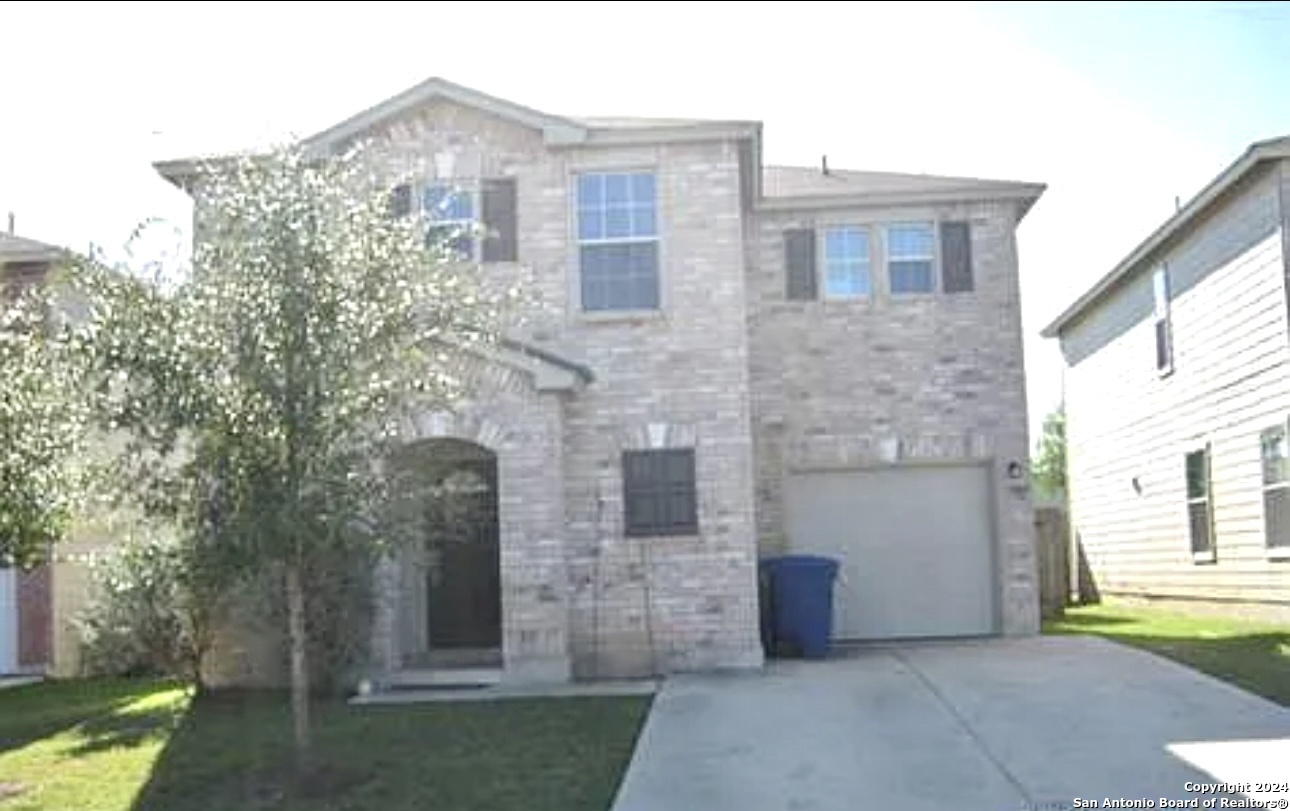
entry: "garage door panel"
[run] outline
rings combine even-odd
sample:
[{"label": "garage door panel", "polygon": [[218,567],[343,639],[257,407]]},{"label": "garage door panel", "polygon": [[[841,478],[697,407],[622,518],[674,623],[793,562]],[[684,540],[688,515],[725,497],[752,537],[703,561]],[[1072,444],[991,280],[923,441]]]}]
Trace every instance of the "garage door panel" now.
[{"label": "garage door panel", "polygon": [[996,623],[993,548],[988,474],[985,468],[961,466],[890,468],[797,474],[788,479],[786,500],[789,546],[795,551],[836,557],[841,565],[835,605],[835,637],[843,639],[872,639],[993,634]]}]

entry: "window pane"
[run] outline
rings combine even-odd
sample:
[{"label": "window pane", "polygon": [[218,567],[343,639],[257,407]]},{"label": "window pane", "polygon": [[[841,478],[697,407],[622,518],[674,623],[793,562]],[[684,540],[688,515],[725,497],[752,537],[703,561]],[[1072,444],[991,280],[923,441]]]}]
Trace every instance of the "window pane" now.
[{"label": "window pane", "polygon": [[1165,369],[1169,367],[1171,360],[1171,350],[1169,340],[1169,324],[1167,320],[1159,320],[1155,324],[1156,364],[1157,369]]},{"label": "window pane", "polygon": [[894,260],[901,259],[931,259],[934,255],[934,229],[928,224],[891,226],[887,232],[887,248],[889,257]]},{"label": "window pane", "polygon": [[890,285],[892,294],[927,293],[933,292],[933,273],[931,261],[892,261],[890,265]]},{"label": "window pane", "polygon": [[1209,506],[1207,502],[1199,502],[1188,505],[1191,542],[1191,548],[1194,553],[1207,552],[1211,550],[1209,511]]},{"label": "window pane", "polygon": [[655,208],[651,205],[638,205],[632,207],[632,236],[639,237],[657,237],[657,226]]},{"label": "window pane", "polygon": [[603,214],[600,209],[594,209],[580,208],[578,214],[578,228],[580,240],[597,240],[605,237],[605,228]]},{"label": "window pane", "polygon": [[605,230],[604,237],[609,239],[618,238],[628,238],[632,236],[630,209],[622,207],[609,207],[605,213]]},{"label": "window pane", "polygon": [[1266,543],[1268,547],[1277,548],[1290,548],[1290,489],[1282,487],[1266,491],[1264,495],[1265,520],[1266,524]]},{"label": "window pane", "polygon": [[1186,477],[1187,499],[1193,499],[1206,498],[1208,492],[1206,455],[1206,451],[1197,451],[1186,455]]},{"label": "window pane", "polygon": [[1264,431],[1261,437],[1261,451],[1263,474],[1263,483],[1267,485],[1287,482],[1286,445],[1286,433],[1284,428],[1279,427]]},{"label": "window pane", "polygon": [[1155,311],[1157,317],[1164,317],[1168,306],[1168,280],[1165,268],[1158,268],[1153,275],[1153,288]]},{"label": "window pane", "polygon": [[631,176],[624,174],[609,174],[604,176],[605,201],[606,205],[628,205],[631,201]]},{"label": "window pane", "polygon": [[653,205],[656,198],[656,179],[652,173],[637,173],[632,176],[632,198],[635,203]]},{"label": "window pane", "polygon": [[579,176],[578,187],[578,205],[582,208],[596,208],[602,206],[604,202],[603,185],[603,176],[598,174],[588,174]]},{"label": "window pane", "polygon": [[584,308],[589,310],[608,309],[652,309],[657,307],[659,299],[658,286],[657,243],[594,244],[581,246],[580,259]]},{"label": "window pane", "polygon": [[579,239],[586,240],[642,238],[657,236],[656,181],[651,173],[611,173],[604,174],[580,175],[578,183]]}]

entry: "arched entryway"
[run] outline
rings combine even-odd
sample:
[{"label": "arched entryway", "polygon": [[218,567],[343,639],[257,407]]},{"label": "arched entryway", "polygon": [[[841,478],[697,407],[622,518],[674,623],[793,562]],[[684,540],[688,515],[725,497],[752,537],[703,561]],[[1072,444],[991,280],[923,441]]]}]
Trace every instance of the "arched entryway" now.
[{"label": "arched entryway", "polygon": [[502,625],[497,457],[490,449],[466,440],[444,437],[420,441],[404,447],[394,458],[400,511],[406,527],[404,549],[401,558],[401,590],[399,631],[402,666],[411,668],[462,664],[484,664],[500,660]]}]

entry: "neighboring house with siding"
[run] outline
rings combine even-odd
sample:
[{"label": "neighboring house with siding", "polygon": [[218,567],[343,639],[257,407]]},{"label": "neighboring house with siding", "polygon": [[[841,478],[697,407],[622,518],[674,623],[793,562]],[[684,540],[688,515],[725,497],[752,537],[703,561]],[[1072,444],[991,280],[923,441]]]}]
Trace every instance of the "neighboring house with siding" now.
[{"label": "neighboring house with siding", "polygon": [[1079,545],[1100,593],[1228,605],[1283,616],[1290,616],[1290,469],[1287,465],[1287,421],[1290,416],[1290,331],[1287,327],[1287,223],[1290,219],[1290,138],[1283,137],[1254,144],[1042,332],[1058,340],[1064,354],[1072,537]]},{"label": "neighboring house with siding", "polygon": [[[43,673],[53,665],[53,617],[54,603],[52,566],[43,565],[30,569],[7,567],[0,560],[0,675],[10,673]],[[62,255],[62,251],[54,246],[14,234],[11,220],[9,232],[0,233],[0,306],[9,301],[23,288],[43,283],[51,267]]]},{"label": "neighboring house with siding", "polygon": [[[378,679],[412,681],[463,665],[491,667],[501,680],[559,680],[761,665],[757,560],[781,551],[821,551],[843,559],[836,637],[863,639],[1034,633],[1039,625],[1031,506],[1025,475],[1028,452],[1016,228],[1044,190],[1033,183],[763,165],[761,123],[752,121],[575,118],[549,114],[433,78],[306,141],[321,156],[363,137],[386,145],[391,177],[415,169],[415,182],[390,184],[395,213],[425,212],[437,229],[482,225],[481,235],[453,239],[454,255],[494,281],[522,280],[533,301],[502,353],[481,362],[500,385],[455,413],[428,413],[408,422],[402,463],[427,485],[425,542],[380,564],[372,639]],[[281,649],[232,640],[218,651],[215,680],[247,681],[281,674]],[[192,194],[201,221],[200,161],[157,163],[159,173]]]}]

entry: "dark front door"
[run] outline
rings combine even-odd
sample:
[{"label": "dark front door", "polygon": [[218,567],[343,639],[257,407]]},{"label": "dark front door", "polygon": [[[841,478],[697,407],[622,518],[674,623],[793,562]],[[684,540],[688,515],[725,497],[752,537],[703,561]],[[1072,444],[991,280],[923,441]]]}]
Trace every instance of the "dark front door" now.
[{"label": "dark front door", "polygon": [[460,460],[436,479],[430,490],[427,516],[429,565],[427,577],[429,646],[431,650],[453,648],[481,649],[498,648],[501,644],[500,545],[497,498],[495,458]]}]

